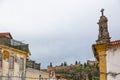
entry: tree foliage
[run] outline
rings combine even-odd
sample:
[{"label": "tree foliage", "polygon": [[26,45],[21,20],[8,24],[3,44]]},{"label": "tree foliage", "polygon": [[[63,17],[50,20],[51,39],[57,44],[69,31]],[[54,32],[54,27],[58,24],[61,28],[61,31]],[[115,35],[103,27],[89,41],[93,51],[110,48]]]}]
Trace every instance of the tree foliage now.
[{"label": "tree foliage", "polygon": [[[88,79],[89,80],[99,80],[99,69],[98,64],[92,65],[87,64],[85,63],[84,65],[74,66],[73,68],[69,69],[70,68],[63,70],[65,69],[56,71],[57,74],[61,74],[63,77],[68,79],[69,80],[86,80],[87,77]],[[66,65],[65,61],[64,63],[64,67]]]},{"label": "tree foliage", "polygon": [[50,62],[50,67],[52,67],[52,62]]},{"label": "tree foliage", "polygon": [[67,62],[64,62],[64,66],[67,66]]},{"label": "tree foliage", "polygon": [[76,65],[79,63],[76,61],[75,64]]}]

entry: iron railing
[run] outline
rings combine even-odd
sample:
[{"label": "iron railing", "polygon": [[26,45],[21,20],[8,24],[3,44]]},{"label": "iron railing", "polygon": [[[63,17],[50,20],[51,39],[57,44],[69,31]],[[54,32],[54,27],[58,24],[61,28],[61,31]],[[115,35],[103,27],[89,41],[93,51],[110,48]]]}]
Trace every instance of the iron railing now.
[{"label": "iron railing", "polygon": [[15,39],[4,38],[0,38],[0,45],[4,45],[15,48],[16,49],[18,49],[24,51],[29,52],[28,46],[29,45],[21,42],[22,41],[13,40]]}]

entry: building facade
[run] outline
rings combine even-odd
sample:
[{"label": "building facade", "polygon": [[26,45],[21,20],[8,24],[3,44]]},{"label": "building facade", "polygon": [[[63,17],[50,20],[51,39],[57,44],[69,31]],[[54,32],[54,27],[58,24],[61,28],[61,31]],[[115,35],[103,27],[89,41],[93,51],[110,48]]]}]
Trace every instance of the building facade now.
[{"label": "building facade", "polygon": [[107,80],[120,80],[120,63],[119,65],[120,57],[120,40],[116,40],[118,41],[112,41],[107,48],[106,55],[107,53],[106,58],[107,73]]},{"label": "building facade", "polygon": [[20,79],[24,80],[25,76],[26,62],[27,57],[31,56],[30,55],[29,48],[28,49],[28,44],[25,44],[19,41],[14,40],[11,35],[10,33],[0,33],[0,77],[1,75],[0,80],[22,80]]},{"label": "building facade", "polygon": [[87,64],[91,66],[95,66],[98,62],[93,60],[87,60]]},{"label": "building facade", "polygon": [[34,61],[29,59],[30,55],[31,55],[29,49],[28,44],[26,44],[16,40],[14,40],[10,33],[0,33],[0,80],[32,80],[41,79],[39,78],[40,76],[40,64],[39,64]]},{"label": "building facade", "polygon": [[108,33],[107,17],[105,17],[103,12],[104,10],[103,8],[101,11],[102,14],[100,18],[98,23],[99,27],[99,31],[98,40],[95,42],[97,43],[92,45],[93,51],[94,54],[99,63],[100,76],[100,80],[120,80],[120,70],[119,66],[120,67],[119,63],[120,59],[120,40],[112,41],[110,40],[109,31]]},{"label": "building facade", "polygon": [[40,80],[41,76],[40,75],[40,62],[39,64],[32,60],[27,59],[26,62],[26,72],[25,70],[26,76],[26,80]]},{"label": "building facade", "polygon": [[40,70],[40,78],[43,79],[49,79],[50,78],[49,74],[50,75],[49,71],[48,73],[47,70]]}]

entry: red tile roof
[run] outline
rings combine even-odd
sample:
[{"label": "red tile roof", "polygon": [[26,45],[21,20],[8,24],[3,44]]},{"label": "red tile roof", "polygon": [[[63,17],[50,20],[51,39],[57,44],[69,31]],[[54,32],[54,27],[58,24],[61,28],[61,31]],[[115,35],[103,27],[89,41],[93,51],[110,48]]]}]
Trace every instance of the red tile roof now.
[{"label": "red tile roof", "polygon": [[108,44],[115,45],[120,44],[120,40],[115,40],[117,41],[112,41]]},{"label": "red tile roof", "polygon": [[3,32],[5,33],[0,33],[0,37],[7,37],[12,39],[12,37],[10,33],[8,32]]}]

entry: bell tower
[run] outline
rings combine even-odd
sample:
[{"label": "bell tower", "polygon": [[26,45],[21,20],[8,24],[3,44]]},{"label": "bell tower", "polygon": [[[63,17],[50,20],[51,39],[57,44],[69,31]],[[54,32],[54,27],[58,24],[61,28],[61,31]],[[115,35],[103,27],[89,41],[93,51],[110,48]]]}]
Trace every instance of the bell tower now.
[{"label": "bell tower", "polygon": [[109,43],[111,38],[110,38],[108,30],[108,26],[107,23],[108,21],[106,16],[104,16],[104,9],[101,9],[101,15],[98,23],[97,24],[99,25],[99,29],[98,40],[96,40],[97,45],[98,44],[103,43]]}]

